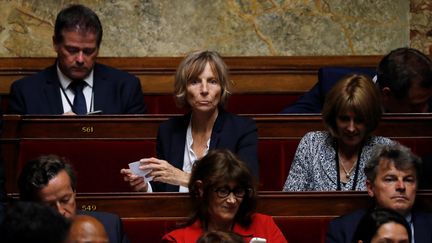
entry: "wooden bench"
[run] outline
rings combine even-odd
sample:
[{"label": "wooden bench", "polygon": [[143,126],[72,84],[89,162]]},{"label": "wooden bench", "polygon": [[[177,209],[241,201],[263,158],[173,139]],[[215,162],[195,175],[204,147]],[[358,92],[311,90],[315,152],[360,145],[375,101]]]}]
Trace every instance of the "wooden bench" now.
[{"label": "wooden bench", "polygon": [[[78,174],[78,190],[82,192],[91,192],[126,191],[130,190],[119,174],[120,168],[126,167],[129,162],[135,161],[141,158],[155,155],[156,134],[160,123],[166,120],[169,116],[96,116],[74,117],[50,116],[26,116],[6,115],[3,120],[4,124],[1,142],[2,151],[5,162],[7,182],[7,190],[12,193],[17,191],[15,183],[20,170],[25,162],[42,154],[55,153],[68,158],[74,164]],[[251,117],[256,121],[259,135],[258,148],[260,167],[260,189],[277,191],[281,189],[286,178],[296,149],[301,137],[309,131],[325,129],[319,115],[256,115]],[[392,138],[410,147],[420,155],[430,154],[430,148],[432,144],[432,116],[428,114],[385,116],[377,129],[376,134]],[[95,172],[111,180],[108,181],[91,181]]]},{"label": "wooden bench", "polygon": [[[271,215],[289,242],[296,243],[324,242],[329,221],[335,217],[349,213],[361,208],[365,208],[371,206],[371,201],[365,192],[349,192],[345,193],[333,192],[284,193],[280,192],[260,192],[259,197],[257,212]],[[176,227],[179,223],[183,222],[190,211],[190,207],[187,194],[179,193],[159,193],[155,194],[118,194],[78,195],[78,207],[84,210],[97,210],[117,213],[122,218],[126,232],[132,242],[158,242],[163,235]],[[432,211],[432,195],[431,191],[418,192],[416,207],[423,210]]]},{"label": "wooden bench", "polygon": [[[320,67],[329,66],[362,67],[375,67],[382,56],[342,56],[316,57],[306,56],[304,57],[228,57],[224,58],[230,69],[231,76],[230,78],[233,82],[233,95],[228,102],[227,110],[240,114],[249,114],[278,113],[285,107],[292,103],[303,93],[309,90],[317,81],[317,72]],[[140,79],[147,106],[150,114],[177,114],[184,112],[175,107],[172,96],[174,75],[177,67],[182,58],[178,57],[141,57],[137,58],[125,57],[116,57],[112,58],[98,58],[100,62],[129,72],[135,75]],[[55,63],[55,58],[0,58],[0,94],[2,98],[2,103],[1,107],[5,110],[8,100],[8,95],[11,83],[18,79],[35,73]]]},{"label": "wooden bench", "polygon": [[[335,217],[349,213],[361,208],[371,207],[371,201],[365,192],[310,192],[304,193],[260,192],[258,201],[257,212],[271,215],[289,242],[294,243],[320,243],[324,241],[329,221]],[[124,228],[132,242],[158,242],[163,235],[173,229],[189,215],[190,206],[187,194],[179,193],[162,193],[146,194],[134,193],[112,194],[83,194],[79,193],[77,199],[77,207],[83,210],[96,210],[116,213],[121,217],[124,224]],[[432,191],[420,191],[417,196],[416,203],[416,208],[432,212]]]}]

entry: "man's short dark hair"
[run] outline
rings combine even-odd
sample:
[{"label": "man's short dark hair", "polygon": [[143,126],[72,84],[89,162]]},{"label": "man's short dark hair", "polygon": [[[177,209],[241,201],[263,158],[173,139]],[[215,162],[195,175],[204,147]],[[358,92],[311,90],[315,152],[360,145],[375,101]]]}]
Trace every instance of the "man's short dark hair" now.
[{"label": "man's short dark hair", "polygon": [[57,44],[63,42],[63,31],[76,31],[84,33],[89,32],[96,34],[97,40],[97,46],[99,47],[102,40],[103,29],[100,21],[97,15],[94,11],[87,7],[79,4],[73,4],[59,12],[56,18],[54,32],[54,42]]},{"label": "man's short dark hair", "polygon": [[382,159],[387,159],[391,161],[398,170],[404,170],[414,168],[417,176],[417,182],[420,178],[422,163],[421,159],[416,155],[412,153],[410,149],[400,144],[396,144],[392,145],[376,145],[373,153],[371,157],[365,166],[364,170],[367,180],[371,181],[371,182],[375,181],[379,165]]},{"label": "man's short dark hair", "polygon": [[69,230],[70,224],[69,220],[64,217],[55,210],[45,205],[34,202],[20,202],[16,202],[8,208],[5,218],[0,228],[1,241],[5,243],[24,243],[28,242],[37,243],[55,243],[64,242],[67,236]]},{"label": "man's short dark hair", "polygon": [[22,170],[20,175],[18,179],[18,186],[21,200],[28,201],[39,201],[38,194],[39,191],[48,184],[50,180],[59,174],[63,169],[69,176],[70,180],[73,191],[77,190],[76,189],[76,177],[71,165],[67,163],[65,159],[60,157],[56,155],[49,155],[45,156],[41,156],[34,160],[28,161]]},{"label": "man's short dark hair", "polygon": [[411,48],[399,48],[392,51],[381,60],[378,66],[377,75],[377,83],[381,89],[385,87],[389,87],[395,98],[402,99],[406,97],[414,79],[419,81],[420,87],[424,88],[428,88],[432,87],[432,62],[430,58],[418,50]]}]

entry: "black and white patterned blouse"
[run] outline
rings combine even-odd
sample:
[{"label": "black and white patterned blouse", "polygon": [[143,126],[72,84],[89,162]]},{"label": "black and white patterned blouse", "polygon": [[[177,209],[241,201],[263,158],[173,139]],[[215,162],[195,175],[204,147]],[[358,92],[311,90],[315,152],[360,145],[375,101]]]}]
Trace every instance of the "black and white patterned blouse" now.
[{"label": "black and white patterned blouse", "polygon": [[[336,161],[335,158],[334,139],[327,131],[317,131],[307,133],[301,140],[297,148],[295,156],[290,169],[289,174],[283,188],[283,191],[336,191],[338,184]],[[355,190],[366,191],[366,178],[364,172],[364,168],[365,164],[369,159],[372,153],[374,146],[378,144],[395,144],[393,140],[384,137],[376,136],[372,136],[367,139],[362,149],[359,165],[357,180]],[[351,190],[353,186],[355,177],[352,175],[347,183],[340,183],[342,190]]]}]

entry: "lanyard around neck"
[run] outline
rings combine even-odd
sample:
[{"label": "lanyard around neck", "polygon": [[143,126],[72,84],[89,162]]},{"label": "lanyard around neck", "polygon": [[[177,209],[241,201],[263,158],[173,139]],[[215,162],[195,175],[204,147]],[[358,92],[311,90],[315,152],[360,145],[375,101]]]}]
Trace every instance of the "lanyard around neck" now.
[{"label": "lanyard around neck", "polygon": [[[65,91],[65,90],[59,80],[59,85],[62,92],[65,97],[67,102],[70,106],[72,111],[75,113],[75,111],[73,109],[73,104],[70,100],[68,96]],[[95,111],[94,110],[93,104],[94,96],[94,92],[92,88],[90,102],[90,107],[89,112]]]},{"label": "lanyard around neck", "polygon": [[[337,179],[337,190],[340,191],[341,191],[340,171],[339,162],[338,148],[338,144],[337,141],[334,142],[335,158],[336,163]],[[355,190],[357,184],[360,165],[360,160],[363,147],[363,144],[362,144],[359,150],[357,157],[357,161],[355,170],[354,179],[353,186],[352,184],[351,190]]]}]

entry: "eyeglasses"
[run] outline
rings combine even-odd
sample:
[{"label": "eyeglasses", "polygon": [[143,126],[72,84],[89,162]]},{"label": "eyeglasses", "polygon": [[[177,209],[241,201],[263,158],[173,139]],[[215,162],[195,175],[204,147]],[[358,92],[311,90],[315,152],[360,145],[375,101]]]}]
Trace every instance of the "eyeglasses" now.
[{"label": "eyeglasses", "polygon": [[242,198],[246,196],[244,195],[251,193],[252,189],[251,188],[247,188],[237,187],[233,189],[229,189],[231,188],[224,186],[226,187],[220,187],[215,189],[216,195],[220,198],[224,198],[228,197],[232,192],[234,196],[238,198]]}]

